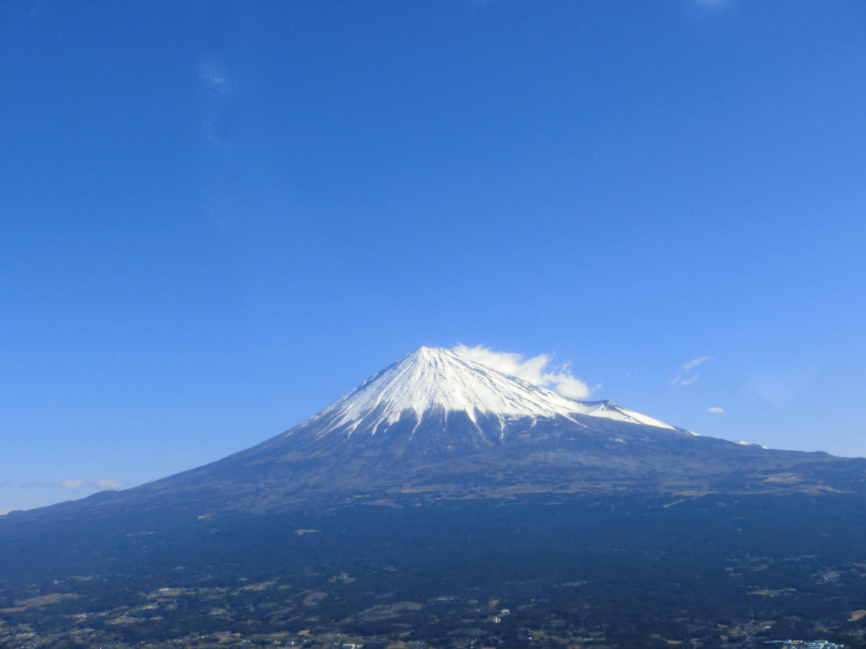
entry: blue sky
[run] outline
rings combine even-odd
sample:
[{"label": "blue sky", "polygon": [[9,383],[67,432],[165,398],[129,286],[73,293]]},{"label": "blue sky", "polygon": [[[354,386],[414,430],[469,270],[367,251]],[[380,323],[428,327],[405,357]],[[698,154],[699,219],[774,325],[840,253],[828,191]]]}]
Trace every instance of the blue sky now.
[{"label": "blue sky", "polygon": [[866,6],[858,0],[673,0],[662,2],[493,0],[256,2],[0,2],[0,368],[0,512],[80,497],[104,486],[135,485],[219,458],[288,429],[417,346],[477,345],[530,358],[545,353],[604,398],[698,433],[780,447],[864,456],[866,277]]}]

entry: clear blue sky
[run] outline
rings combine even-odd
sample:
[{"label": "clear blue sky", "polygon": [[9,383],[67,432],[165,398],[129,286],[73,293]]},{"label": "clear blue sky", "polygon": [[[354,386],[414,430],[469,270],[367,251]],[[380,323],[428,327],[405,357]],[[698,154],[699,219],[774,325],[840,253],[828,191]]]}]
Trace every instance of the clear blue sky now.
[{"label": "clear blue sky", "polygon": [[[135,485],[213,460],[273,436],[316,412],[373,373],[418,346],[480,345],[530,356],[548,352],[606,399],[699,433],[781,447],[866,456],[866,344],[866,4],[859,0],[670,0],[666,1],[490,0],[255,2],[4,0],[0,13],[0,512],[91,494],[99,485]],[[711,358],[682,373],[685,363]]]}]

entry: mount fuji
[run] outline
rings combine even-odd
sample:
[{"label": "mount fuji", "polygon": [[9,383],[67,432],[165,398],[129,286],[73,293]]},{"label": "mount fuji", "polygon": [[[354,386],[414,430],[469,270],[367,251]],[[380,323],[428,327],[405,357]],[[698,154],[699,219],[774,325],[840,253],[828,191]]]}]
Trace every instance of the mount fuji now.
[{"label": "mount fuji", "polygon": [[[606,401],[579,401],[497,371],[447,349],[421,347],[376,374],[325,409],[282,434],[216,462],[123,492],[106,492],[58,507],[63,510],[108,512],[119,507],[127,511],[146,506],[194,511],[198,516],[241,511],[262,513],[351,504],[362,500],[412,494],[419,498],[479,498],[543,492],[569,493],[634,491],[661,494],[756,493],[819,493],[835,490],[862,490],[862,477],[850,461],[821,453],[770,450],[756,445],[704,437]],[[41,515],[56,506],[24,515]]]},{"label": "mount fuji", "polygon": [[[87,639],[89,646],[240,646],[244,643],[311,647],[342,645],[432,648],[588,646],[661,647],[672,643],[724,648],[765,646],[763,641],[832,629],[852,647],[866,646],[866,597],[862,540],[866,534],[866,460],[771,449],[702,436],[606,401],[578,401],[485,366],[450,350],[421,347],[378,373],[322,411],[281,434],[222,460],[134,488],[0,517],[0,647],[7,629],[13,648],[62,646],[66,638]],[[535,644],[533,637],[574,639]]]}]

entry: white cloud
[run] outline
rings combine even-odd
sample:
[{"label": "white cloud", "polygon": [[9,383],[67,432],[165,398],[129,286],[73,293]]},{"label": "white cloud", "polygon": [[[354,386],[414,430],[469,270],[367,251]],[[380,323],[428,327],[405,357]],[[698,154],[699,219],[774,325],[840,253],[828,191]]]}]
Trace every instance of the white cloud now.
[{"label": "white cloud", "polygon": [[480,345],[472,347],[459,344],[452,349],[459,355],[502,373],[520,378],[537,385],[551,389],[567,397],[578,399],[586,398],[597,388],[589,388],[587,384],[573,375],[568,364],[557,366],[551,366],[552,358],[545,353],[526,359],[520,353],[498,352]]},{"label": "white cloud", "polygon": [[708,356],[703,356],[692,360],[684,364],[681,369],[682,372],[687,372],[693,369],[703,363],[707,361],[712,360],[712,358]]},{"label": "white cloud", "polygon": [[94,484],[97,488],[105,490],[112,489],[118,489],[122,487],[124,483],[115,480],[107,479],[94,481]]},{"label": "white cloud", "polygon": [[22,487],[49,489],[86,490],[93,491],[111,489],[118,489],[124,486],[124,482],[110,479],[93,480],[73,479],[69,479],[58,482],[51,482],[35,480],[30,481],[21,485]]},{"label": "white cloud", "polygon": [[707,412],[715,414],[720,414],[725,412],[724,409],[717,407],[708,407]]},{"label": "white cloud", "polygon": [[669,381],[671,385],[685,386],[694,384],[700,380],[700,375],[696,374],[692,374],[692,370],[705,362],[713,360],[711,356],[702,356],[689,361],[683,364],[675,377]]}]

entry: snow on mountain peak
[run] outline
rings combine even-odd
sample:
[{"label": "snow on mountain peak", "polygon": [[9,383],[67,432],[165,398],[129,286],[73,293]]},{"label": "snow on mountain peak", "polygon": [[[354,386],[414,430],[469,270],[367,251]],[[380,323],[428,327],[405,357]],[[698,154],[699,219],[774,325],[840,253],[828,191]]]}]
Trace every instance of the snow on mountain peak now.
[{"label": "snow on mountain peak", "polygon": [[431,411],[464,412],[474,423],[478,414],[497,417],[571,417],[580,414],[673,429],[662,422],[618,407],[610,402],[583,402],[574,400],[515,377],[506,375],[459,355],[452,350],[422,346],[372,377],[313,418],[331,420],[323,434],[347,424],[352,431],[358,423],[375,413],[377,420],[392,425],[408,412],[413,413],[418,421]]}]

